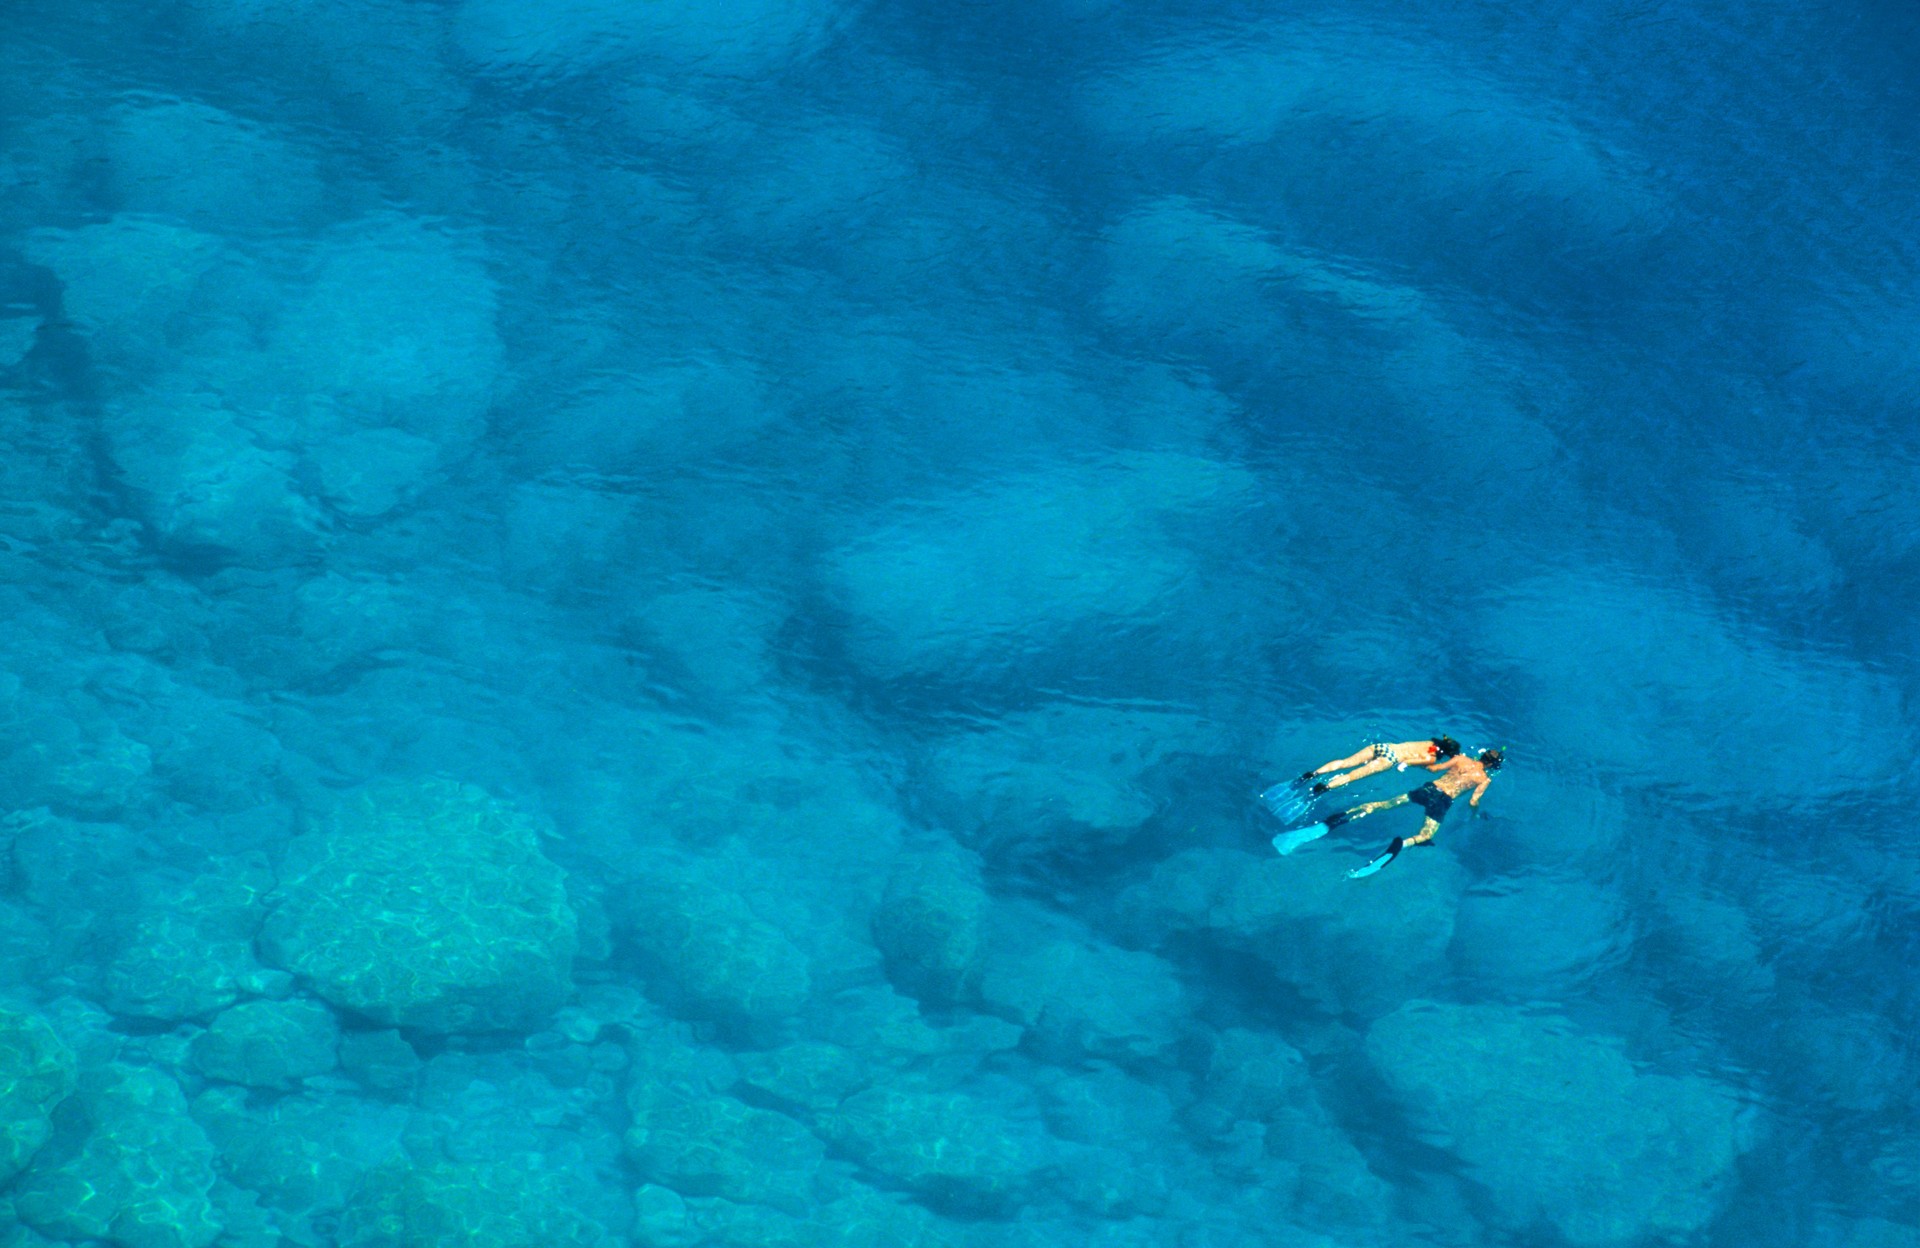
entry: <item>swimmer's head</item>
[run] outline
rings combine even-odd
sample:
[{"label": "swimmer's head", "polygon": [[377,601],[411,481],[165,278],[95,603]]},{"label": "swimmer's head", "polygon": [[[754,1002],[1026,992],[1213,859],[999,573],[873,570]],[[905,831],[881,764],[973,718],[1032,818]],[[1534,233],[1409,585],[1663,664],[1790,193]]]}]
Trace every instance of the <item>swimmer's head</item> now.
[{"label": "swimmer's head", "polygon": [[1461,753],[1462,748],[1459,742],[1449,736],[1442,735],[1432,739],[1437,759],[1448,759]]},{"label": "swimmer's head", "polygon": [[1503,764],[1504,758],[1503,750],[1497,748],[1491,748],[1481,752],[1477,760],[1485,770],[1491,773],[1500,769]]}]

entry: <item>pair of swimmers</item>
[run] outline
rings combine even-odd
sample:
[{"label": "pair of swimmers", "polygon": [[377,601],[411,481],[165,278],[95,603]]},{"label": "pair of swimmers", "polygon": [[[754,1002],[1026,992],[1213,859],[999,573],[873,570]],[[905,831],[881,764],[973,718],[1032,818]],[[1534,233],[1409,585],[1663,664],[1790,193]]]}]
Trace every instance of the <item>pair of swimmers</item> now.
[{"label": "pair of swimmers", "polygon": [[1274,786],[1261,796],[1275,813],[1290,820],[1304,816],[1314,800],[1340,787],[1395,767],[1421,766],[1439,775],[1411,793],[1346,809],[1308,826],[1281,833],[1272,840],[1276,850],[1284,855],[1348,822],[1409,803],[1418,804],[1427,815],[1419,832],[1411,838],[1394,837],[1387,849],[1366,864],[1347,873],[1350,878],[1361,878],[1382,869],[1407,847],[1429,844],[1452,805],[1463,793],[1476,811],[1494,773],[1503,765],[1503,752],[1495,747],[1470,758],[1453,738],[1443,735],[1429,740],[1372,744],[1350,756],[1325,763],[1290,782]]}]

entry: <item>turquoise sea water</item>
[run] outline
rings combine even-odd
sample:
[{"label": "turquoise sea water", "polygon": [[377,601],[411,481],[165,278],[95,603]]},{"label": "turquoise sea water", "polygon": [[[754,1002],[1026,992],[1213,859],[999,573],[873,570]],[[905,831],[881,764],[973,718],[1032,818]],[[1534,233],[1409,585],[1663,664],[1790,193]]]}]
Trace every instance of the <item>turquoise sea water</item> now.
[{"label": "turquoise sea water", "polygon": [[[0,1245],[954,1248],[1684,1244],[1885,1248],[1920,1244],[1919,857],[1902,792],[1914,783],[1920,496],[1920,21],[1910,7],[1672,3],[1325,5],[628,0],[184,0],[10,7],[0,54],[0,534],[6,662],[0,673]],[[1392,810],[1278,858],[1260,789],[1367,743],[1439,733],[1509,750],[1485,809],[1365,882],[1343,877],[1418,817]],[[1388,797],[1425,777],[1391,772],[1349,793]]]}]

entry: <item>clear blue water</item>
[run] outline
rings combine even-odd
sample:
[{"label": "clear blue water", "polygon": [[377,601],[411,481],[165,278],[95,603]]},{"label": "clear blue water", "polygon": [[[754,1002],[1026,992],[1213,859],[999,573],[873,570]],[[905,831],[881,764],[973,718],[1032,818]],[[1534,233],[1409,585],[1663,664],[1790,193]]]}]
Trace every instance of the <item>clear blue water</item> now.
[{"label": "clear blue water", "polygon": [[[1915,1033],[1920,862],[1900,793],[1913,783],[1920,516],[1920,21],[1909,6],[1493,5],[984,4],[190,1],[13,8],[0,79],[0,555],[5,567],[0,934],[0,1223],[7,1244],[254,1245],[1770,1245],[1873,1248],[1920,1243]],[[1392,810],[1279,859],[1256,792],[1366,742],[1441,732],[1510,751],[1485,807],[1366,882],[1342,877],[1415,819]],[[1422,777],[1389,772],[1352,792],[1380,799]]]}]

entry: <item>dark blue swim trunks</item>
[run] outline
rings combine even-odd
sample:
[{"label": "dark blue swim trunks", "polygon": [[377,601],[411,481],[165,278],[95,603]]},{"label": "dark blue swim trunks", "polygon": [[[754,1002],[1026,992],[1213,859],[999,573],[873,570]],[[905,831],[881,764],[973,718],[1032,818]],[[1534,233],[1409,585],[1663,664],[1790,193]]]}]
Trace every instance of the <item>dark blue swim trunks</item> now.
[{"label": "dark blue swim trunks", "polygon": [[1409,800],[1423,808],[1429,817],[1437,821],[1443,820],[1455,798],[1441,791],[1434,783],[1430,782],[1409,794]]}]

